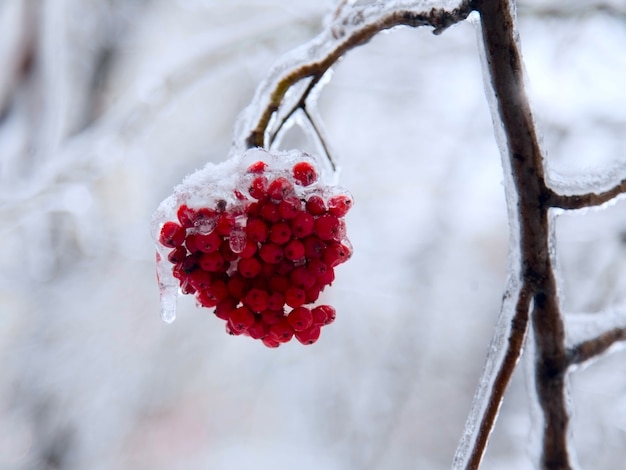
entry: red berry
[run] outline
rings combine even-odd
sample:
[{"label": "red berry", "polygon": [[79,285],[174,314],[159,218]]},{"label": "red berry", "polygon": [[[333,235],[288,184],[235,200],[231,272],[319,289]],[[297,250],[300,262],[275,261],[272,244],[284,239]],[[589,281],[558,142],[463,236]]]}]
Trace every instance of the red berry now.
[{"label": "red berry", "polygon": [[276,292],[285,293],[290,286],[290,282],[288,278],[284,276],[278,275],[274,275],[269,278],[268,286],[271,291]]},{"label": "red berry", "polygon": [[[327,325],[334,322],[336,315],[336,310],[332,306],[328,305],[321,305],[312,309],[313,320],[314,324]],[[317,323],[322,321],[324,323]]]},{"label": "red berry", "polygon": [[266,241],[269,233],[268,228],[265,222],[260,219],[251,219],[247,221],[246,230],[247,239],[255,243],[262,242]]},{"label": "red berry", "polygon": [[229,263],[238,259],[240,255],[232,251],[229,240],[224,240],[221,244],[219,250],[222,255],[227,263]]},{"label": "red berry", "polygon": [[307,308],[303,307],[299,307],[292,310],[287,317],[288,322],[291,326],[296,332],[306,330],[312,325],[313,321],[313,317],[311,311]]},{"label": "red berry", "polygon": [[322,287],[315,285],[305,291],[305,299],[306,299],[305,303],[313,303],[318,300],[320,293],[321,295]]},{"label": "red berry", "polygon": [[283,310],[285,302],[284,295],[279,292],[274,292],[268,296],[267,305],[269,310]]},{"label": "red berry", "polygon": [[281,276],[286,276],[290,274],[294,267],[294,263],[288,260],[284,260],[277,264],[276,273],[277,274]]},{"label": "red berry", "polygon": [[207,291],[219,302],[229,297],[230,292],[225,281],[221,279],[215,279],[208,288]]},{"label": "red berry", "polygon": [[291,224],[292,232],[293,236],[297,238],[303,238],[309,235],[313,232],[314,228],[315,221],[313,216],[305,212],[300,212],[295,218],[291,220]]},{"label": "red berry", "polygon": [[231,325],[235,332],[242,333],[255,323],[255,319],[254,315],[250,309],[245,306],[243,306],[230,311],[228,323]]},{"label": "red berry", "polygon": [[277,201],[287,198],[293,195],[295,192],[294,188],[292,184],[287,178],[282,177],[278,177],[270,182],[267,189],[267,193],[270,198]]},{"label": "red berry", "polygon": [[305,256],[305,248],[303,243],[299,240],[294,239],[287,243],[284,249],[285,258],[292,261],[297,261],[301,259]]},{"label": "red berry", "polygon": [[[340,230],[340,226],[339,221],[337,217],[329,214],[317,218],[314,223],[315,232],[321,240],[325,241],[332,240],[337,240]],[[343,237],[339,237],[340,240]]]},{"label": "red berry", "polygon": [[330,267],[334,267],[346,261],[350,258],[352,253],[350,248],[346,244],[333,242],[329,244],[326,248],[322,257],[322,260]]},{"label": "red berry", "polygon": [[205,253],[210,253],[214,252],[218,250],[222,242],[222,238],[214,231],[207,234],[196,234],[194,239],[195,245],[197,249]]},{"label": "red berry", "polygon": [[278,263],[283,260],[284,254],[282,248],[278,245],[271,243],[267,243],[262,245],[259,251],[259,255],[261,259],[265,262],[270,264],[274,264]]},{"label": "red berry", "polygon": [[261,314],[262,321],[268,325],[272,325],[278,323],[283,320],[284,316],[283,310],[264,310]]},{"label": "red berry", "polygon": [[235,299],[229,297],[219,302],[214,310],[214,314],[219,318],[223,320],[228,320],[231,311],[234,310],[239,302]]},{"label": "red berry", "polygon": [[296,197],[281,200],[278,207],[280,217],[285,220],[289,220],[295,218],[301,210],[302,202]]},{"label": "red berry", "polygon": [[267,178],[264,176],[257,176],[251,181],[249,186],[248,191],[251,197],[255,199],[260,200],[266,197],[266,193],[268,182]]},{"label": "red berry", "polygon": [[249,327],[246,331],[247,335],[254,339],[263,339],[269,332],[269,326],[260,319],[257,319],[254,324]]},{"label": "red berry", "polygon": [[183,204],[178,208],[177,213],[177,217],[181,225],[186,228],[190,228],[194,226],[194,220],[196,213],[196,211]]},{"label": "red berry", "polygon": [[226,214],[222,214],[219,218],[216,225],[215,230],[219,235],[226,236],[230,235],[235,226],[234,218],[230,215]]},{"label": "red berry", "polygon": [[296,287],[290,287],[285,293],[285,301],[287,305],[293,308],[296,308],[301,306],[305,303],[306,299],[306,295],[304,290]]},{"label": "red berry", "polygon": [[235,328],[230,321],[230,319],[228,319],[226,323],[225,328],[226,333],[232,336],[238,336],[242,334],[244,332]]},{"label": "red berry", "polygon": [[229,277],[227,284],[228,292],[234,297],[238,299],[242,298],[250,287],[250,281],[239,275],[235,273]]},{"label": "red berry", "polygon": [[313,183],[317,180],[317,174],[312,164],[306,161],[302,161],[295,164],[292,170],[293,178],[303,186],[307,186]]},{"label": "red berry", "polygon": [[256,288],[252,288],[245,296],[242,301],[248,307],[254,312],[262,312],[268,308],[268,295],[267,291]]},{"label": "red berry", "polygon": [[322,329],[318,326],[314,325],[303,331],[299,331],[295,332],[295,337],[301,344],[305,345],[309,345],[315,343],[319,338]]},{"label": "red berry", "polygon": [[329,285],[334,281],[335,277],[334,269],[332,267],[328,267],[326,273],[320,276],[316,279],[316,284],[321,287],[323,287]]},{"label": "red berry", "polygon": [[262,263],[255,257],[250,258],[242,259],[238,262],[237,270],[243,277],[248,278],[253,278],[257,276],[261,272],[262,268]]},{"label": "red berry", "polygon": [[189,273],[188,280],[189,284],[197,291],[206,289],[210,286],[211,282],[211,276],[208,272],[201,270],[196,270],[190,274]]},{"label": "red berry", "polygon": [[246,171],[246,172],[251,173],[261,173],[267,168],[267,164],[265,162],[261,161],[257,161],[249,166]]},{"label": "red berry", "polygon": [[274,244],[282,245],[288,242],[291,238],[291,230],[288,224],[284,222],[280,222],[274,224],[270,229],[269,238]]},{"label": "red berry", "polygon": [[307,269],[309,273],[316,277],[319,277],[325,274],[328,268],[328,266],[324,262],[317,258],[315,258],[308,261],[307,265]]},{"label": "red berry", "polygon": [[200,251],[197,245],[196,241],[198,234],[189,234],[186,239],[185,241],[185,245],[188,251],[193,254],[198,252]]},{"label": "red berry", "polygon": [[226,266],[226,262],[224,258],[220,252],[214,252],[210,253],[204,253],[200,258],[200,266],[203,270],[211,272],[219,272],[223,270]]},{"label": "red berry", "polygon": [[351,208],[353,204],[353,200],[349,195],[345,194],[340,194],[330,198],[328,202],[328,209],[331,214],[339,217],[344,217]]},{"label": "red berry", "polygon": [[286,318],[282,318],[280,321],[270,326],[268,336],[269,336],[282,343],[290,341],[294,334],[294,331],[292,327],[289,323]]},{"label": "red berry", "polygon": [[312,287],[316,281],[316,277],[312,274],[303,266],[299,266],[294,269],[290,274],[290,280],[292,285],[301,289],[305,290]]},{"label": "red berry", "polygon": [[247,206],[246,211],[245,210],[246,214],[249,218],[256,218],[260,217],[260,204],[257,202],[252,202]]},{"label": "red berry", "polygon": [[169,221],[164,224],[161,229],[159,238],[159,242],[163,245],[170,248],[174,248],[182,245],[185,240],[186,234],[186,229],[177,223]]},{"label": "red berry", "polygon": [[173,250],[169,253],[167,258],[170,263],[175,264],[182,262],[186,257],[187,255],[187,251],[185,247],[183,246],[179,246]]},{"label": "red berry", "polygon": [[263,343],[266,347],[271,348],[276,348],[280,346],[280,342],[268,335],[266,335],[262,340]]},{"label": "red berry", "polygon": [[278,222],[281,218],[279,211],[279,205],[268,201],[261,205],[260,212],[261,217],[270,223],[274,223]]},{"label": "red berry", "polygon": [[316,236],[312,235],[312,236],[307,237],[303,240],[303,244],[306,258],[309,259],[320,258],[323,254],[326,247],[326,244]]},{"label": "red berry", "polygon": [[325,203],[322,197],[318,195],[311,195],[306,203],[306,209],[310,214],[315,215],[322,215],[326,212],[326,208]]},{"label": "red berry", "polygon": [[216,307],[218,303],[217,299],[206,291],[200,291],[196,293],[196,299],[200,305],[206,308],[211,308]]},{"label": "red berry", "polygon": [[240,254],[239,252],[239,257],[243,259],[248,258],[249,258],[255,255],[257,251],[257,244],[248,239],[245,244],[245,245],[243,249]]}]

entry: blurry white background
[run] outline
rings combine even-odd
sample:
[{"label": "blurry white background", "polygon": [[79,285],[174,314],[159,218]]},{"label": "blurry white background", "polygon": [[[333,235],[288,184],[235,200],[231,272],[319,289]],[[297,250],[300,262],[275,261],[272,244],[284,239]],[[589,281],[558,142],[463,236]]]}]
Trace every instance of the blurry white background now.
[{"label": "blurry white background", "polygon": [[[341,183],[355,195],[356,206],[348,216],[348,232],[355,249],[353,260],[339,268],[336,282],[323,296],[339,310],[337,320],[311,348],[293,342],[274,351],[247,339],[226,336],[221,322],[186,298],[180,298],[178,320],[169,326],[160,321],[149,220],[153,211],[183,177],[208,161],[222,161],[228,153],[234,121],[277,57],[316,35],[334,2],[261,0],[1,0],[0,17],[0,469],[442,469],[449,468],[483,364],[500,305],[507,266],[508,236],[500,160],[484,95],[475,29],[465,22],[436,37],[428,30],[396,29],[347,54],[320,98],[320,109],[342,168]],[[536,114],[553,170],[573,178],[596,173],[626,158],[626,87],[626,7],[621,0],[519,1],[521,39]],[[618,203],[605,211],[563,216],[556,223],[563,299],[567,312],[592,312],[626,301],[626,203]],[[572,376],[573,434],[582,469],[619,469],[626,458],[626,354],[622,352],[599,361]],[[522,366],[508,392],[483,468],[529,469],[530,413]],[[293,144],[308,145],[295,136]]]}]

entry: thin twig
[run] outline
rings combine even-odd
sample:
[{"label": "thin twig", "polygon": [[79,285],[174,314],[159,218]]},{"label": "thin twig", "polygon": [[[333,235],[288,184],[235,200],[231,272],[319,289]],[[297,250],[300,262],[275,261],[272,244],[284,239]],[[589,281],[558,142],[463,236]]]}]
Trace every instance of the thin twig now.
[{"label": "thin twig", "polygon": [[626,193],[626,178],[617,185],[606,191],[598,193],[588,193],[576,195],[563,195],[559,194],[553,190],[550,190],[548,204],[553,207],[568,210],[573,210],[588,207],[595,207],[606,203],[614,199],[621,194]]},{"label": "thin twig", "polygon": [[594,338],[580,343],[569,350],[569,365],[579,365],[603,354],[619,342],[626,341],[626,328],[615,328],[600,335]]}]

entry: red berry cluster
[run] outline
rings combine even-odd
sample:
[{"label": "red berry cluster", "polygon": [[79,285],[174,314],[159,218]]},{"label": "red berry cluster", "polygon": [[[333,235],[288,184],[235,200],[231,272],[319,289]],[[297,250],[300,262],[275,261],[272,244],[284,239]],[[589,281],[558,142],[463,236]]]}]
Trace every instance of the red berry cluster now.
[{"label": "red berry cluster", "polygon": [[318,340],[321,328],[335,320],[335,309],[327,304],[313,307],[324,288],[332,283],[335,277],[334,268],[351,257],[351,248],[346,236],[344,217],[352,205],[352,198],[344,192],[333,192],[319,183],[316,168],[311,162],[305,160],[296,162],[289,170],[271,169],[265,161],[257,161],[248,167],[229,199],[218,199],[213,207],[192,208],[185,204],[178,206],[177,221],[164,222],[159,233],[159,243],[170,250],[167,258],[173,265],[172,272],[184,294],[194,294],[200,305],[214,309],[214,314],[226,322],[226,331],[233,335],[244,335],[260,340],[268,347],[276,347],[295,338],[303,344],[312,344]]}]

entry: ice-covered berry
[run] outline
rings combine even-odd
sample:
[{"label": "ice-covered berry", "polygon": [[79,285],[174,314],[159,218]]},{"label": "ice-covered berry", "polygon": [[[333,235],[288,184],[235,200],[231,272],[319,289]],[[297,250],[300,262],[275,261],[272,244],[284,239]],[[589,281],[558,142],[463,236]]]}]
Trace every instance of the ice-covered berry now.
[{"label": "ice-covered berry", "polygon": [[[211,309],[216,317],[224,321],[227,333],[259,340],[266,346],[273,348],[296,337],[302,344],[312,344],[320,337],[320,329],[334,320],[336,311],[328,305],[314,306],[321,294],[335,279],[335,267],[347,260],[353,251],[346,237],[344,217],[352,205],[352,196],[335,187],[326,185],[312,158],[301,154],[272,155],[260,149],[253,149],[258,160],[241,157],[239,165],[232,166],[234,174],[222,174],[195,186],[191,193],[177,192],[180,199],[165,208],[169,218],[160,218],[155,226],[158,230],[154,237],[159,247],[158,263],[171,263],[171,279],[179,284],[181,292],[195,296],[197,305]],[[206,197],[207,204],[200,203]]]}]

